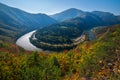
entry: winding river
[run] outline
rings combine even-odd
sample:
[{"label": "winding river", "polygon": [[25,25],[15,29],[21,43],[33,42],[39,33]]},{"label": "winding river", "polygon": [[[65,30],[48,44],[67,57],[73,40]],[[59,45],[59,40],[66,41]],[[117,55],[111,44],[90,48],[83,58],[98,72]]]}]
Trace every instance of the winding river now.
[{"label": "winding river", "polygon": [[[29,39],[31,36],[36,30],[32,31],[28,33],[27,33],[19,38],[16,42],[17,45],[25,49],[25,50],[32,51],[38,51],[51,52],[49,51],[45,51],[40,48],[38,48],[31,43]],[[95,39],[94,38],[94,37],[91,30],[89,31],[88,32],[91,40]]]},{"label": "winding river", "polygon": [[29,39],[30,37],[36,30],[32,31],[20,37],[16,42],[17,45],[25,49],[25,50],[32,51],[44,51],[42,49],[38,48],[32,44],[31,44]]}]

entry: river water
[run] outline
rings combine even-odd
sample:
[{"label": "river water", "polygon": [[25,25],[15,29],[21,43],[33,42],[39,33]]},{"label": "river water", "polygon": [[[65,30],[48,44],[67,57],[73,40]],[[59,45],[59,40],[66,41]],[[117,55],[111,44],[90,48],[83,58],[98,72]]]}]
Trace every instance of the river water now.
[{"label": "river water", "polygon": [[20,37],[16,42],[17,45],[25,49],[25,50],[32,51],[42,51],[42,49],[38,48],[32,44],[31,44],[29,39],[31,36],[36,30],[32,31]]}]

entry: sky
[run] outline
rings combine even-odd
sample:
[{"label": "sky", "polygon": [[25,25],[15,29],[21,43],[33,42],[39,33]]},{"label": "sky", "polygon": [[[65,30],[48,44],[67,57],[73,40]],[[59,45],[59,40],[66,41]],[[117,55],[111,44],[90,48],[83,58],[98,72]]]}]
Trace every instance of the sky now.
[{"label": "sky", "polygon": [[27,12],[34,13],[44,13],[49,15],[61,12],[61,11],[71,8],[75,8],[85,11],[102,11],[114,13],[116,15],[120,15],[120,0],[0,0],[0,4],[1,3],[8,5],[12,7],[18,8]]}]

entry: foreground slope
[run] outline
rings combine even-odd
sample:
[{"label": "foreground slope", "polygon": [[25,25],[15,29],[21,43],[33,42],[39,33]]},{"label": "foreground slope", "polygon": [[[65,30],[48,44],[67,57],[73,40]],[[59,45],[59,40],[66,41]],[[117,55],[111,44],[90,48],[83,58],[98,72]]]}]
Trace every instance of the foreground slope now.
[{"label": "foreground slope", "polygon": [[31,52],[26,52],[23,50],[19,48],[14,46],[14,45],[11,47],[7,44],[0,42],[0,79],[3,80],[17,80],[19,79],[24,80],[22,79],[29,80],[34,80],[32,79],[39,80],[70,80],[81,80],[85,79],[89,80],[93,79],[94,80],[101,80],[105,79],[110,80],[120,80],[120,35],[120,25],[116,25],[114,26],[113,26],[101,29],[95,29],[94,32],[96,35],[97,39],[94,40],[89,42],[88,41],[84,42],[79,45],[74,49],[70,51],[66,51],[59,53],[61,54],[56,53],[50,54],[45,54],[41,52],[40,53],[36,52],[34,52],[31,54],[30,55]]}]

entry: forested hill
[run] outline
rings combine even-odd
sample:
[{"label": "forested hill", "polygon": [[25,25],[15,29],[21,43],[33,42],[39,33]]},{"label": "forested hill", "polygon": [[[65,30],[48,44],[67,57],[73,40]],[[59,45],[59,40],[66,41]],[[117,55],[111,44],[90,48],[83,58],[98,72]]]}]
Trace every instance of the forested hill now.
[{"label": "forested hill", "polygon": [[94,29],[94,33],[96,36],[98,38],[92,41],[87,41],[82,43],[75,48],[69,51],[64,51],[58,54],[58,53],[47,54],[42,52],[27,52],[20,48],[14,45],[10,45],[2,42],[0,42],[0,79],[3,80],[16,80],[20,79],[31,80],[56,80],[80,80],[84,79],[91,80],[89,79],[98,80],[106,79],[111,80],[120,80],[120,34],[120,25],[114,25],[114,26],[102,28],[98,28]]}]

